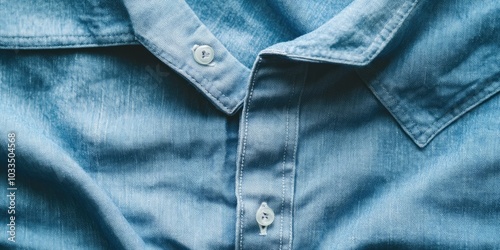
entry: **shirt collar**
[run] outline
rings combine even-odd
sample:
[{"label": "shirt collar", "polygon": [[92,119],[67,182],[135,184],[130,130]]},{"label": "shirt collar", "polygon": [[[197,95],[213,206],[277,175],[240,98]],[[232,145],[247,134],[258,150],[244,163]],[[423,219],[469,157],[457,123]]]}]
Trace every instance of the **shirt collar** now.
[{"label": "shirt collar", "polygon": [[[203,93],[221,110],[227,114],[234,114],[241,105],[245,96],[250,74],[250,70],[232,56],[224,46],[197,17],[187,4],[183,1],[177,0],[164,1],[160,0],[145,1],[135,0],[123,0],[128,11],[134,31],[138,40],[161,60],[193,83],[195,87]],[[354,2],[319,28],[292,41],[276,44],[262,51],[261,54],[271,54],[284,55],[294,59],[331,62],[356,65],[365,65],[375,58],[389,41],[416,4],[418,0],[355,0]],[[192,48],[197,45],[209,45],[215,50],[215,60],[207,66],[198,64],[193,58]]]},{"label": "shirt collar", "polygon": [[264,54],[279,54],[287,56],[294,59],[312,61],[316,61],[355,65],[366,65],[372,61],[385,47],[389,43],[403,23],[417,4],[418,0],[356,0],[342,11],[319,28],[292,41],[274,45],[262,52]]},{"label": "shirt collar", "polygon": [[[127,9],[137,38],[140,42],[161,60],[187,79],[221,110],[229,115],[236,112],[243,102],[248,81],[250,70],[233,57],[200,20],[196,16],[184,1],[176,0],[165,1],[161,0],[142,1],[138,0],[124,0]],[[207,65],[198,64],[194,59],[192,48],[197,45],[207,45],[213,48],[215,56],[213,61]]]}]

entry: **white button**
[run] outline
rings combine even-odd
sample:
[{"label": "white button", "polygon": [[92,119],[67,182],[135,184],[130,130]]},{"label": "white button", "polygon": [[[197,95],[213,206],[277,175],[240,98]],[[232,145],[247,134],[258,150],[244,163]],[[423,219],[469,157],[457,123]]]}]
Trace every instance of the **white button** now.
[{"label": "white button", "polygon": [[256,221],[258,222],[260,230],[260,235],[264,236],[267,235],[267,226],[271,225],[274,221],[275,215],[272,209],[268,206],[266,202],[262,202],[262,203],[258,210],[257,209],[256,217]]},{"label": "white button", "polygon": [[213,48],[207,45],[195,45],[193,48],[193,56],[196,62],[203,65],[207,65],[211,63],[213,61],[214,57],[214,52]]},{"label": "white button", "polygon": [[271,224],[274,220],[274,213],[272,209],[268,207],[266,202],[263,202],[258,210],[256,215],[256,219],[259,225],[263,226],[267,226]]}]

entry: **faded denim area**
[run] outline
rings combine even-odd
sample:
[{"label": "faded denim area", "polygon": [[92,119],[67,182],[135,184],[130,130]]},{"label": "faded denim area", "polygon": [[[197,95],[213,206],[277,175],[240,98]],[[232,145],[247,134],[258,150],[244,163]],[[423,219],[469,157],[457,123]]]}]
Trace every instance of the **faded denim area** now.
[{"label": "faded denim area", "polygon": [[[52,0],[40,2],[0,0],[0,198],[1,249],[500,249],[500,27],[500,2],[491,0],[479,3],[462,0],[228,1],[165,0],[82,1]],[[9,241],[9,197],[7,169],[9,133],[16,133],[16,172],[15,242]],[[192,52],[198,45],[213,47],[215,60],[206,65],[195,62]],[[274,220],[263,230],[257,219],[263,202],[274,212]]]}]

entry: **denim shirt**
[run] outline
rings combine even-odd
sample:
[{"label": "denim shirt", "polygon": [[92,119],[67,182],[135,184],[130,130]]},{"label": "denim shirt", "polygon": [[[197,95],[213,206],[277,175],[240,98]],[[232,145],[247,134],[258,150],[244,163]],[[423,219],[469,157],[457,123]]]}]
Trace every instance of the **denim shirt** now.
[{"label": "denim shirt", "polygon": [[0,0],[0,199],[1,249],[500,249],[500,11],[500,1],[431,0],[378,0],[238,1],[156,0],[16,1]]}]

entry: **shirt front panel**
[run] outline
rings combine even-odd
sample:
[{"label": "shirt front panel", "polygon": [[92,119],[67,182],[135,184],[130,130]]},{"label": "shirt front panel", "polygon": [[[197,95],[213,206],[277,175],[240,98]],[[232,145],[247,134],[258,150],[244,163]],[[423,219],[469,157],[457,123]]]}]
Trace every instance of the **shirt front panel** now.
[{"label": "shirt front panel", "polygon": [[[2,246],[24,248],[35,246],[39,249],[199,249],[203,248],[234,249],[236,203],[234,182],[239,115],[226,117],[185,80],[140,46],[40,51],[2,51],[0,59],[1,104],[2,118],[1,134],[15,133],[17,137],[17,168],[16,243],[9,242],[5,236],[0,240]],[[2,197],[7,195],[7,182],[2,181]],[[1,206],[8,207],[6,200],[2,199]],[[59,236],[61,241],[49,240]],[[2,145],[2,153],[8,150]],[[5,170],[1,176],[7,178]],[[3,215],[2,222],[8,223]]]},{"label": "shirt front panel", "polygon": [[500,125],[498,120],[500,99],[498,94],[489,99],[454,122],[433,139],[426,147],[421,148],[402,130],[393,117],[377,99],[356,72],[356,68],[334,65],[309,65],[300,107],[295,184],[293,220],[293,248],[298,249],[308,248],[319,249],[431,249],[437,248],[452,249],[468,249],[497,248],[500,244],[495,236],[500,231],[498,202],[500,195],[497,188],[500,183],[498,172],[499,131]]}]

